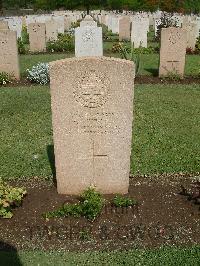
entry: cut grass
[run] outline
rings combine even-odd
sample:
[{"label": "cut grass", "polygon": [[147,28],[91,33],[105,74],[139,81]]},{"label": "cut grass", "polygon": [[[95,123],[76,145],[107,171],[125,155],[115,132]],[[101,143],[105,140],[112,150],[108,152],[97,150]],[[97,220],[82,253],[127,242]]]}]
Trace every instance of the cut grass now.
[{"label": "cut grass", "polygon": [[62,53],[58,54],[49,54],[45,53],[47,54],[36,54],[20,55],[20,69],[22,78],[27,76],[26,71],[26,70],[31,68],[33,66],[40,62],[43,63],[47,63],[49,62],[58,60],[74,56],[74,54],[66,54]]},{"label": "cut grass", "polygon": [[[131,174],[150,174],[163,173],[186,172],[200,172],[200,139],[199,135],[200,129],[200,85],[137,85],[135,91],[135,96],[133,142],[131,161]],[[0,176],[6,179],[11,178],[31,177],[33,176],[48,177],[52,175],[51,165],[49,161],[53,158],[50,98],[49,86],[32,86],[34,87],[10,88],[0,88],[0,120],[1,124],[0,133],[1,142],[0,157]]]},{"label": "cut grass", "polygon": [[200,85],[161,85],[157,86],[153,85],[142,85],[137,87],[135,98],[135,118],[133,134],[133,147],[131,161],[131,172],[134,174],[139,173],[146,174],[157,173],[192,172],[200,172],[200,107]]},{"label": "cut grass", "polygon": [[105,252],[107,251],[99,252],[88,252],[84,253],[66,252],[58,252],[54,251],[50,252],[42,252],[36,251],[32,252],[28,251],[19,252],[19,254],[15,253],[0,252],[0,256],[1,266],[13,265],[17,266],[21,265],[25,266],[32,265],[30,266],[47,265],[56,265],[60,266],[65,265],[65,266],[70,265],[113,265],[111,266],[120,265],[132,265],[155,266],[175,266],[179,265],[192,266],[198,266],[200,259],[200,252],[199,247],[185,248],[178,248],[166,247],[166,248],[150,250],[139,250],[121,251]]},{"label": "cut grass", "polygon": [[[75,56],[73,55],[75,54],[38,54],[34,55],[21,55],[20,58],[20,66],[21,74],[22,78],[27,76],[26,71],[29,67],[29,69],[34,65],[35,65],[40,62],[49,62],[66,58]],[[158,76],[159,60],[159,54],[142,54],[141,57],[141,65],[140,70],[138,74],[143,75]],[[200,56],[198,55],[188,55],[186,56],[186,60],[185,75],[187,76],[189,75],[196,76],[200,75]],[[117,57],[121,58],[119,53],[109,53],[105,51],[104,55],[110,57]],[[106,49],[112,49],[112,43],[106,43],[104,44]]]}]

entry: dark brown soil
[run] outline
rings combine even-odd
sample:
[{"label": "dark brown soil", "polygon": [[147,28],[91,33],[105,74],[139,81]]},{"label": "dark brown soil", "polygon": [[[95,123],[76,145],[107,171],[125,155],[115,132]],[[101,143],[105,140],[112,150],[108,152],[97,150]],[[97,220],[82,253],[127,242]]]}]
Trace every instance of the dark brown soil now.
[{"label": "dark brown soil", "polygon": [[184,77],[183,79],[169,78],[160,78],[156,76],[137,76],[135,79],[135,83],[138,84],[192,84],[190,83],[200,84],[200,77],[191,77],[193,76]]},{"label": "dark brown soil", "polygon": [[[135,84],[192,84],[190,83],[200,84],[200,77],[193,77],[189,76],[179,80],[175,79],[165,78],[163,79],[158,77],[152,76],[147,76],[143,75],[141,76],[137,76],[135,79]],[[22,79],[18,81],[12,81],[12,83],[9,83],[3,86],[0,85],[0,87],[21,87],[25,86],[29,87],[38,85],[39,84],[32,83],[28,80],[26,79]]]},{"label": "dark brown soil", "polygon": [[93,222],[89,221],[85,218],[53,218],[46,221],[41,215],[48,211],[54,210],[60,206],[65,202],[75,202],[79,198],[68,196],[58,195],[55,186],[49,182],[36,179],[31,181],[22,181],[12,184],[26,187],[28,192],[22,206],[14,210],[14,217],[10,219],[0,219],[0,243],[4,242],[13,246],[19,249],[65,250],[78,251],[110,249],[125,249],[139,247],[157,247],[163,245],[191,245],[200,243],[200,210],[198,189],[195,186],[196,178],[176,176],[166,177],[161,176],[152,178],[148,177],[135,177],[130,179],[130,187],[129,196],[137,200],[139,204],[135,207],[121,208],[115,208],[111,206],[110,202],[114,195],[106,195],[107,203],[100,216]]}]

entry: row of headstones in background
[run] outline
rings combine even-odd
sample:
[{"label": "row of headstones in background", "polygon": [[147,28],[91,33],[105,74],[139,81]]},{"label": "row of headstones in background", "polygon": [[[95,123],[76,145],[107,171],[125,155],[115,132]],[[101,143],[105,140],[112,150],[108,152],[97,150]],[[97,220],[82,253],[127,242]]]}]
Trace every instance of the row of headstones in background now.
[{"label": "row of headstones in background", "polygon": [[22,27],[23,25],[28,27],[29,24],[36,23],[51,23],[55,22],[56,24],[57,29],[58,33],[64,33],[65,30],[69,30],[72,22],[75,22],[83,16],[79,15],[70,15],[70,14],[63,16],[57,16],[53,14],[54,15],[46,15],[38,16],[32,15],[24,17],[12,17],[0,18],[0,23],[7,22],[8,24],[9,29],[17,32],[17,37],[20,38],[21,36],[22,31]]},{"label": "row of headstones in background", "polygon": [[63,34],[65,30],[69,30],[71,26],[71,20],[68,18],[62,16],[58,17],[51,17],[49,16],[40,21],[42,22],[40,23],[29,23],[30,21],[29,19],[28,24],[28,29],[30,45],[30,51],[33,52],[42,52],[46,50],[46,42],[49,41],[53,41],[57,40],[58,33],[62,33]]},{"label": "row of headstones in background", "polygon": [[[177,26],[182,28],[185,29],[187,34],[186,35],[187,42],[186,47],[191,48],[193,51],[195,48],[196,40],[200,35],[200,18],[196,18],[196,20],[191,20],[191,18],[189,17],[185,17],[175,16],[174,18],[172,17],[173,20],[177,22]],[[155,29],[155,36],[157,35],[157,31],[158,27],[161,23],[161,20],[156,18],[154,27]]]},{"label": "row of headstones in background", "polygon": [[[110,14],[108,15],[98,15],[97,18],[101,23],[105,24],[108,28],[110,30],[114,33],[118,33],[120,42],[122,39],[130,40],[130,34],[131,36],[131,41],[134,45],[135,48],[142,47],[147,47],[147,34],[150,25],[154,26],[156,36],[158,26],[159,26],[162,20],[151,17],[153,16],[148,16],[145,14],[140,14],[132,16],[117,16],[114,14]],[[200,27],[200,17],[191,17],[176,15],[175,14],[172,18],[176,23],[178,27],[183,27],[187,32],[187,46],[194,50],[195,48],[196,39],[199,35]],[[123,32],[126,31],[126,34]]]}]

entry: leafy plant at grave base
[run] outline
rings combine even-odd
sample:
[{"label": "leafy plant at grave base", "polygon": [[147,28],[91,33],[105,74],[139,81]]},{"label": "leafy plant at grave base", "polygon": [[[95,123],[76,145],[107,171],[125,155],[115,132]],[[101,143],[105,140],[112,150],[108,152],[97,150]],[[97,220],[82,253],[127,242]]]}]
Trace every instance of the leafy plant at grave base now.
[{"label": "leafy plant at grave base", "polygon": [[165,79],[175,81],[180,81],[182,78],[179,73],[176,72],[176,71],[172,71],[167,73],[169,74],[166,76],[160,77],[163,79]]},{"label": "leafy plant at grave base", "polygon": [[26,47],[21,38],[18,38],[17,42],[18,46],[18,53],[21,54],[26,54]]},{"label": "leafy plant at grave base", "polygon": [[50,79],[49,74],[49,64],[47,63],[38,63],[37,65],[33,66],[31,70],[27,69],[28,76],[27,77],[28,80],[34,83],[37,83],[41,85],[45,85],[49,83]]},{"label": "leafy plant at grave base", "polygon": [[22,29],[21,37],[24,44],[29,44],[29,35],[27,31],[27,27],[25,26],[23,26]]},{"label": "leafy plant at grave base", "polygon": [[24,188],[20,188],[9,186],[7,183],[3,182],[1,178],[0,179],[0,217],[5,218],[12,218],[13,215],[12,210],[15,207],[17,207],[21,205],[23,197],[27,194],[26,190]]},{"label": "leafy plant at grave base", "polygon": [[9,74],[5,72],[0,72],[0,85],[6,85],[7,83],[11,83],[12,79],[12,76]]},{"label": "leafy plant at grave base", "polygon": [[81,196],[82,201],[81,206],[82,204],[82,215],[91,220],[94,220],[100,213],[104,205],[104,200],[102,197],[102,195],[93,188],[88,188],[90,189],[85,190]]},{"label": "leafy plant at grave base", "polygon": [[158,51],[156,49],[152,47],[146,48],[145,47],[133,48],[126,46],[126,43],[125,42],[122,42],[118,43],[114,43],[112,48],[112,52],[114,53],[118,53],[118,52],[123,54],[126,49],[126,53],[141,54],[152,54]]},{"label": "leafy plant at grave base", "polygon": [[80,238],[81,240],[86,241],[91,240],[91,235],[89,231],[87,230],[83,230],[79,232]]},{"label": "leafy plant at grave base", "polygon": [[174,27],[178,27],[177,24],[178,23],[174,20],[173,19],[172,17],[173,15],[169,13],[163,13],[163,16],[162,14],[160,21],[161,19],[161,23],[157,26],[156,38],[155,36],[156,41],[160,41],[161,37],[161,29],[163,28]]},{"label": "leafy plant at grave base", "polygon": [[55,41],[51,41],[47,42],[47,46],[46,48],[48,52],[70,52],[74,51],[75,47],[74,38],[74,36],[69,34],[60,34],[62,33],[58,34],[58,39]]},{"label": "leafy plant at grave base", "polygon": [[140,71],[141,65],[141,53],[134,53],[135,48],[134,50],[133,46],[130,50],[130,48],[125,46],[121,43],[118,44],[119,51],[121,55],[121,58],[124,59],[132,61],[135,63],[135,75],[138,75]]},{"label": "leafy plant at grave base", "polygon": [[102,28],[103,40],[108,42],[109,41],[115,41],[119,40],[119,35],[115,33],[111,33],[113,32],[110,30],[108,30],[108,27],[102,24]]},{"label": "leafy plant at grave base", "polygon": [[82,216],[90,220],[94,220],[100,213],[104,205],[104,201],[100,193],[94,190],[96,189],[93,188],[87,188],[89,189],[85,190],[81,196],[81,199],[79,203],[71,204],[63,204],[57,211],[48,212],[42,216],[46,218],[61,217],[65,217],[69,216],[78,217]]},{"label": "leafy plant at grave base", "polygon": [[124,197],[120,195],[116,195],[113,200],[113,205],[117,207],[127,207],[132,206],[137,204],[137,201],[133,199],[126,197]]}]

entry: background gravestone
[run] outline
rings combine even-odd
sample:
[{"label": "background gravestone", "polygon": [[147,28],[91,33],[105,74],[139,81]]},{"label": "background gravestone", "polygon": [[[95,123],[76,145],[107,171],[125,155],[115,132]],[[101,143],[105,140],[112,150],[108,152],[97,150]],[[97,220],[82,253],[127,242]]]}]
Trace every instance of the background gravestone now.
[{"label": "background gravestone", "polygon": [[29,32],[30,50],[32,52],[41,52],[46,51],[46,39],[45,24],[43,23],[32,23],[28,25],[29,29],[28,33]]},{"label": "background gravestone", "polygon": [[93,56],[102,56],[103,54],[103,44],[102,29],[101,27],[85,26],[83,27],[79,27],[75,29],[75,55],[76,57]]},{"label": "background gravestone", "polygon": [[19,62],[18,54],[17,39],[17,33],[13,31],[7,30],[0,30],[0,72],[5,72],[10,74],[14,76],[14,78],[19,79],[20,79]]},{"label": "background gravestone", "polygon": [[160,59],[159,76],[168,76],[171,74],[177,74],[183,77],[184,73],[185,62],[186,46],[187,39],[186,36],[186,31],[180,28],[175,28],[172,27],[168,28],[162,28],[161,33],[161,40]]},{"label": "background gravestone", "polygon": [[1,20],[0,21],[0,30],[9,30],[8,23],[7,21]]},{"label": "background gravestone", "polygon": [[197,34],[197,24],[192,22],[187,22],[189,23],[184,23],[182,28],[186,31],[186,33],[187,45],[186,43],[187,48],[192,48],[190,49],[195,50],[195,46],[197,37],[198,37]]},{"label": "background gravestone", "polygon": [[123,18],[119,19],[119,41],[126,40],[130,40],[130,29],[131,31],[130,17],[128,16],[124,17],[126,16],[122,17]]},{"label": "background gravestone", "polygon": [[95,22],[91,16],[87,15],[80,23],[80,27],[89,26],[93,26],[97,27],[97,22]]},{"label": "background gravestone", "polygon": [[52,105],[54,145],[56,164],[56,175],[58,192],[62,194],[78,194],[90,186],[96,186],[97,190],[103,193],[127,193],[129,185],[129,177],[131,148],[133,109],[134,73],[134,63],[130,61],[111,58],[97,57],[86,58],[78,58],[62,60],[50,63],[51,93]]},{"label": "background gravestone", "polygon": [[49,21],[47,21],[46,24],[46,41],[56,41],[58,38],[58,34],[57,25],[55,21],[51,20]]},{"label": "background gravestone", "polygon": [[147,48],[147,35],[148,27],[147,20],[143,18],[137,18],[132,21],[131,37],[131,41],[134,46],[134,48],[144,47]]}]

